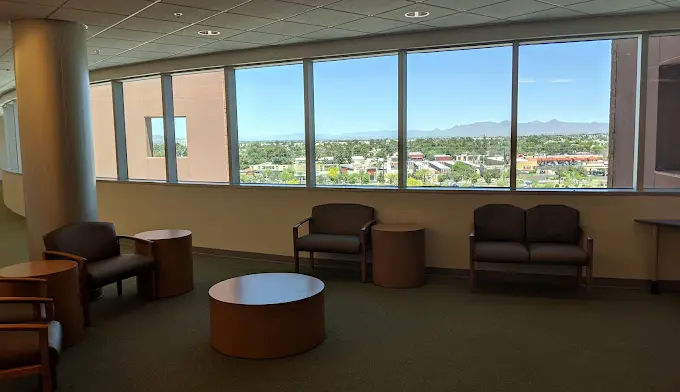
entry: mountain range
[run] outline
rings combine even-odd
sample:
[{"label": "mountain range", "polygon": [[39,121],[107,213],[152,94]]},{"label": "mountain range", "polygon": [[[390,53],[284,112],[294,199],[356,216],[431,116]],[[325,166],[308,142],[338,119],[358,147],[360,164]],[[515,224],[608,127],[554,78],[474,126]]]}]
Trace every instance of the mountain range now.
[{"label": "mountain range", "polygon": [[[480,137],[485,136],[490,137],[509,136],[510,130],[510,120],[500,122],[478,122],[470,124],[459,125],[446,129],[420,130],[408,130],[408,138],[437,138],[460,137]],[[609,124],[598,122],[564,122],[557,120],[551,120],[546,122],[536,121],[518,124],[518,136],[554,134],[552,135],[596,134],[609,132]],[[336,134],[316,134],[316,140],[363,140],[396,138],[396,130],[351,132]],[[269,140],[286,141],[302,140],[302,136],[298,134],[283,134],[249,138],[245,134],[238,138],[242,141],[265,141]]]}]

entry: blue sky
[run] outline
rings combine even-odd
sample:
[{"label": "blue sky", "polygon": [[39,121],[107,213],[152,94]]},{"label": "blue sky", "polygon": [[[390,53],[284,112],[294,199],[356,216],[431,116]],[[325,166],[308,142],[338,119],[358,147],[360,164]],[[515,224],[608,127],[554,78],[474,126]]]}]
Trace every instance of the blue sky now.
[{"label": "blue sky", "polygon": [[[408,129],[429,130],[482,121],[502,121],[510,119],[511,92],[511,47],[501,47],[408,54]],[[611,66],[611,41],[590,41],[558,44],[527,45],[520,48],[518,117],[520,122],[557,120],[573,122],[608,122]],[[393,130],[397,130],[397,57],[392,55],[344,60],[317,62],[314,66],[315,121],[317,134],[339,134],[343,133]],[[303,74],[301,64],[236,70],[239,132],[242,140],[260,139],[285,134],[304,135]]]},{"label": "blue sky", "polygon": [[[175,139],[187,139],[186,121],[186,117],[175,117]],[[157,136],[164,137],[164,125],[163,118],[159,117],[155,117],[151,119],[152,135]]]}]

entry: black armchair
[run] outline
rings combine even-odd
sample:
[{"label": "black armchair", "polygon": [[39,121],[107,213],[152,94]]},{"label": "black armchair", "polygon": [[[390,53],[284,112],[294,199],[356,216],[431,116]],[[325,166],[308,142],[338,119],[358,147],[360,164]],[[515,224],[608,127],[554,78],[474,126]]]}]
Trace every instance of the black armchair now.
[{"label": "black armchair", "polygon": [[[307,218],[295,225],[293,229],[295,272],[299,272],[299,251],[308,251],[310,255],[310,265],[314,269],[314,252],[340,253],[347,254],[361,254],[362,282],[366,282],[367,268],[367,254],[370,247],[370,227],[377,222],[374,219],[375,212],[372,207],[356,204],[331,203],[313,207],[311,217]],[[305,223],[309,223],[309,234],[299,237],[299,228]]]}]

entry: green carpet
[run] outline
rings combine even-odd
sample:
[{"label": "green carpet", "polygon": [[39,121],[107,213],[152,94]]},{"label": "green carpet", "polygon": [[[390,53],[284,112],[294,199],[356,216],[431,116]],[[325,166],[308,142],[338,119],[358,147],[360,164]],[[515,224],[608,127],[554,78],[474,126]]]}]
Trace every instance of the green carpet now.
[{"label": "green carpet", "polygon": [[[241,360],[220,355],[209,346],[208,288],[213,284],[230,277],[262,271],[290,271],[290,265],[195,255],[195,290],[183,296],[146,303],[134,297],[134,281],[125,282],[125,296],[117,299],[114,287],[107,288],[102,299],[93,304],[93,326],[87,330],[86,339],[64,353],[59,370],[61,391],[103,392],[265,391],[269,392],[342,391],[447,391],[475,392],[524,391],[615,392],[680,391],[680,373],[677,365],[680,354],[680,296],[668,294],[654,297],[641,291],[597,289],[591,299],[582,299],[569,294],[545,295],[493,289],[477,294],[469,294],[466,280],[444,277],[430,277],[426,287],[410,290],[392,290],[361,283],[357,272],[318,268],[314,273],[326,282],[327,339],[320,347],[299,356],[275,360]],[[0,237],[13,236],[14,240],[3,239],[1,251],[19,260],[25,241],[19,241],[25,230],[21,219],[7,218],[1,207]],[[31,378],[0,383],[0,391],[33,391],[37,383]]]}]

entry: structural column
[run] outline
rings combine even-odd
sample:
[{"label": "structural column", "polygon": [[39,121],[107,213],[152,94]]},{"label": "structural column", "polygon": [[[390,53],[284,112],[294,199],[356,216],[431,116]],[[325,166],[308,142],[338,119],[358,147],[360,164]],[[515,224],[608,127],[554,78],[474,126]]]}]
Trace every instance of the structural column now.
[{"label": "structural column", "polygon": [[18,122],[21,144],[25,206],[28,230],[30,258],[40,259],[43,248],[42,239],[43,235],[65,224],[97,219],[97,206],[90,104],[88,64],[84,25],[72,22],[41,19],[37,20],[17,20],[12,23],[18,114]]}]

